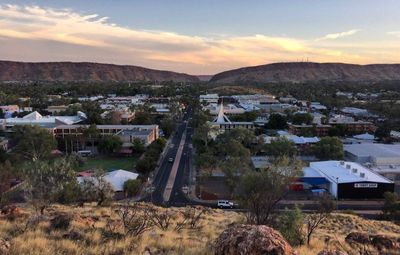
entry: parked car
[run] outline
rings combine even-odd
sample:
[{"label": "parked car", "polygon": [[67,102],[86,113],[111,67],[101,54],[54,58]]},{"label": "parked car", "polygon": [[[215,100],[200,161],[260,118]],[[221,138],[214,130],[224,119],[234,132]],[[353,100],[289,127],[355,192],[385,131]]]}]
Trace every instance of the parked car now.
[{"label": "parked car", "polygon": [[228,201],[229,200],[219,200],[217,204],[218,208],[225,209],[230,208],[228,209],[232,209],[234,206],[234,204],[233,203]]},{"label": "parked car", "polygon": [[174,160],[171,156],[169,159],[168,157],[168,162],[172,163]]}]

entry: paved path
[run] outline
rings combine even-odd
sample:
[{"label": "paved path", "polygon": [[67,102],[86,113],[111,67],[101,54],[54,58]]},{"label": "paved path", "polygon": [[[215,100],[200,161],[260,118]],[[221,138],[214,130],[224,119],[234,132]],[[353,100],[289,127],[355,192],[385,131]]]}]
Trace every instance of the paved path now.
[{"label": "paved path", "polygon": [[182,136],[173,164],[167,183],[163,194],[163,199],[166,203],[170,200],[172,191],[175,181],[176,176],[178,171],[178,167],[179,167],[186,138],[186,130],[185,130]]}]

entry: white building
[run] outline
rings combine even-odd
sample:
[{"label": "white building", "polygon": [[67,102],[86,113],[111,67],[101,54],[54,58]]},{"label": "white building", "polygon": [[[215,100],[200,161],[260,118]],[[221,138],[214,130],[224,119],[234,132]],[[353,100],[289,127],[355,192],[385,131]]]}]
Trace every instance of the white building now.
[{"label": "white building", "polygon": [[212,103],[217,104],[219,99],[219,95],[217,94],[207,94],[203,95],[200,95],[200,102],[203,103],[210,104]]},{"label": "white building", "polygon": [[388,179],[355,162],[335,161],[321,161],[317,162],[311,162],[309,168],[318,173],[318,177],[323,176],[329,181],[329,191],[332,196],[339,199],[371,199],[382,198],[384,193],[388,191],[393,192],[394,190],[394,183]]}]

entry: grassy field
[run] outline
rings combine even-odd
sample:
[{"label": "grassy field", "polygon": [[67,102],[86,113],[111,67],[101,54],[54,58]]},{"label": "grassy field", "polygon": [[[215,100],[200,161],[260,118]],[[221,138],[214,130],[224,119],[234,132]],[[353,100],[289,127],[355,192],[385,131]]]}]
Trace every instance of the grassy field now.
[{"label": "grassy field", "polygon": [[102,169],[108,171],[114,169],[116,169],[133,170],[136,163],[137,159],[136,157],[113,157],[98,156],[94,157],[89,157],[85,158],[85,162],[83,166],[80,167],[80,170],[97,169]]}]

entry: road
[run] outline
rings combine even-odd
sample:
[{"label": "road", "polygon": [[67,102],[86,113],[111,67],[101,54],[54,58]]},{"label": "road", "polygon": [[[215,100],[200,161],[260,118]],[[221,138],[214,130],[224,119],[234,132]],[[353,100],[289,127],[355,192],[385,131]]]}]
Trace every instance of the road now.
[{"label": "road", "polygon": [[[182,191],[182,186],[187,185],[187,181],[184,181],[184,177],[188,176],[189,162],[189,157],[190,153],[188,153],[190,148],[189,144],[191,143],[192,129],[188,127],[188,121],[192,115],[192,110],[189,108],[182,118],[182,122],[178,122],[176,131],[172,138],[166,153],[153,180],[152,185],[154,187],[153,192],[146,196],[143,200],[149,202],[159,205],[169,205],[174,206],[185,205],[189,202]],[[173,158],[175,162],[169,162],[168,158]]]}]

